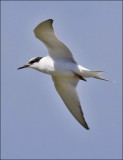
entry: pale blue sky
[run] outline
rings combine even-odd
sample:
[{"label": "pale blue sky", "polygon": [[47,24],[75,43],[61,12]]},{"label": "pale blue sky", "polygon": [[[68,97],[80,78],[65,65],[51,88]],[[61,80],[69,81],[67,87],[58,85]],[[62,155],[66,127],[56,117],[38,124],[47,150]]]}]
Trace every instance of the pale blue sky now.
[{"label": "pale blue sky", "polygon": [[[2,1],[1,26],[2,68],[2,83],[1,87],[2,91],[2,103],[1,107],[2,115],[2,158],[10,159],[37,159],[51,158],[90,159],[121,159],[122,129],[122,102],[122,94],[121,96],[122,88],[122,17],[121,18],[122,10],[121,2],[117,1],[104,1],[100,2],[96,1],[88,1],[68,2],[30,1],[20,2],[12,1],[10,2]],[[54,27],[58,38],[68,46],[72,52],[77,62],[86,67],[92,70],[102,70],[106,72],[101,76],[116,82],[116,83],[107,82],[95,79],[88,79],[87,82],[80,81],[77,88],[86,120],[90,128],[90,131],[84,129],[73,117],[69,112],[56,91],[50,76],[31,69],[17,70],[18,67],[26,63],[32,57],[44,56],[47,54],[47,50],[43,44],[34,36],[33,31],[37,24],[49,18],[54,19]]]}]

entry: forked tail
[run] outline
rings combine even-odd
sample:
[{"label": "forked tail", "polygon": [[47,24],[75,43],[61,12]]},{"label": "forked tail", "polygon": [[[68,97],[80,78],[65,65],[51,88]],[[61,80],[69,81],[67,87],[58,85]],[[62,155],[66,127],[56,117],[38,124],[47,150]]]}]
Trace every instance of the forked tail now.
[{"label": "forked tail", "polygon": [[100,77],[99,75],[105,71],[88,71],[93,78],[99,79],[107,81],[108,81],[110,80]]}]

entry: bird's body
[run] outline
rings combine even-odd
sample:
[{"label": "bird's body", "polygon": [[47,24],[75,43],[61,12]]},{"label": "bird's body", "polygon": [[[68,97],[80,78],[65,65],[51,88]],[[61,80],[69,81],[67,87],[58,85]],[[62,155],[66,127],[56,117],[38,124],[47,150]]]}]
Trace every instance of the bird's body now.
[{"label": "bird's body", "polygon": [[59,94],[67,107],[74,117],[79,121],[81,125],[87,129],[89,129],[89,128],[84,118],[79,99],[76,89],[77,83],[78,85],[79,80],[83,80],[86,81],[85,77],[86,78],[87,78],[91,77],[99,79],[106,80],[99,76],[99,74],[103,72],[99,71],[92,71],[88,69],[83,67],[76,62],[71,52],[62,42],[58,40],[54,32],[54,30],[52,26],[53,21],[54,20],[50,19],[48,20],[43,22],[38,25],[34,30],[34,32],[35,36],[45,44],[48,50],[48,56],[44,57],[39,57],[33,58],[25,65],[17,69],[27,68],[26,67],[32,68],[44,73],[51,75],[56,89]]},{"label": "bird's body", "polygon": [[80,68],[82,68],[82,66],[78,65],[78,64],[71,61],[67,61],[66,59],[58,59],[60,58],[54,59],[49,56],[48,56],[41,58],[42,59],[38,62],[40,63],[36,63],[32,66],[30,67],[33,68],[41,72],[55,76],[73,76],[75,72],[77,74],[81,74],[85,77],[86,76],[84,71],[88,71],[89,70],[83,67],[83,73],[81,73]]}]

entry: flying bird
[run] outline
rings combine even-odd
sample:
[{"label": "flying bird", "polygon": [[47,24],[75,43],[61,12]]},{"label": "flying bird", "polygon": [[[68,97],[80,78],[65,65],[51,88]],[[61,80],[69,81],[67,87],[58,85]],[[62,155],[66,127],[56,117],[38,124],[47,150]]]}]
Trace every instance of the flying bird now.
[{"label": "flying bird", "polygon": [[76,90],[77,85],[80,79],[81,80],[86,81],[86,78],[90,78],[91,77],[99,79],[109,81],[99,76],[102,72],[103,71],[92,71],[78,64],[75,60],[71,52],[65,44],[64,44],[57,38],[52,25],[53,23],[53,19],[49,19],[45,21],[41,23],[34,29],[34,33],[36,37],[37,38],[42,42],[44,43],[48,50],[48,55],[45,57],[39,57],[33,58],[29,60],[28,64],[18,68],[19,69],[28,68],[32,68],[37,70],[38,71],[51,75],[55,87],[57,91],[62,99],[64,103],[75,118],[84,128],[89,129],[88,125],[85,120],[83,112],[81,106],[77,91]]}]

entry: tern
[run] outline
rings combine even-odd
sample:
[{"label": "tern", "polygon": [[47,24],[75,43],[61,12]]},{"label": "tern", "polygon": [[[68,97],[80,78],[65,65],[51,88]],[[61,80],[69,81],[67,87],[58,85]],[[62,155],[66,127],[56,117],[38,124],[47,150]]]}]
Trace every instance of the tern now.
[{"label": "tern", "polygon": [[64,44],[59,40],[57,38],[54,31],[52,24],[53,24],[53,20],[51,19],[47,19],[49,20],[44,21],[38,25],[37,26],[34,30],[34,33],[36,37],[37,38],[42,42],[44,43],[48,50],[48,56],[44,57],[39,57],[33,58],[29,60],[28,64],[18,68],[19,69],[28,68],[32,68],[38,71],[51,75],[55,87],[57,91],[62,99],[64,103],[75,118],[84,128],[88,130],[89,129],[88,125],[85,120],[83,112],[81,106],[78,94],[76,90],[77,85],[80,79],[81,80],[86,81],[86,78],[90,78],[91,77],[99,79],[109,81],[99,76],[103,71],[92,71],[78,64],[75,60],[71,52],[65,44]]}]

